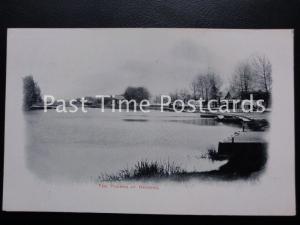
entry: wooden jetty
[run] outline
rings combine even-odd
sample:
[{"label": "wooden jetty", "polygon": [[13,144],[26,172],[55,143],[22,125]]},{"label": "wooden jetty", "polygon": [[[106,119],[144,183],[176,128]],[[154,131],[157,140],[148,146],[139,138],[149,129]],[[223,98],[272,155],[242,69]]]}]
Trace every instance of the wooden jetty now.
[{"label": "wooden jetty", "polygon": [[222,141],[219,142],[218,149],[218,154],[223,155],[229,156],[239,154],[240,150],[243,154],[247,154],[246,153],[250,155],[257,152],[263,151],[265,150],[267,145],[267,141],[265,139],[265,132],[255,131],[248,131],[244,132],[240,131],[235,133],[231,136]]}]

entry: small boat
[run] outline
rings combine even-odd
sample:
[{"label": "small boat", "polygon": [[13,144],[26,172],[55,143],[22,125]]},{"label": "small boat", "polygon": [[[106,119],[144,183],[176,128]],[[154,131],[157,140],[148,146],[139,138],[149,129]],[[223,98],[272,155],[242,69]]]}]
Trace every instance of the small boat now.
[{"label": "small boat", "polygon": [[[30,108],[30,110],[44,110],[44,106],[40,105],[32,105]],[[54,106],[46,106],[45,108],[49,109],[53,109],[57,108],[53,105]]]},{"label": "small boat", "polygon": [[218,114],[217,119],[221,120],[225,118],[224,117],[223,115],[219,115]]},{"label": "small boat", "polygon": [[241,123],[242,120],[238,117],[237,116],[229,115],[218,115],[217,117],[217,121],[223,122],[234,123]]}]

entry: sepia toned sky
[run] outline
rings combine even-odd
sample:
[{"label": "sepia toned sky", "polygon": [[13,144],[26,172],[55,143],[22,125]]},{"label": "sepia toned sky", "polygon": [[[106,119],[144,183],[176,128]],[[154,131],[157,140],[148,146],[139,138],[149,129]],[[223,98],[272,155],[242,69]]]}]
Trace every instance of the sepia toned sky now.
[{"label": "sepia toned sky", "polygon": [[189,84],[197,74],[209,70],[218,73],[223,78],[225,88],[233,73],[235,67],[239,62],[254,54],[265,54],[270,60],[273,66],[280,65],[282,58],[278,52],[284,54],[291,50],[286,48],[286,38],[288,33],[277,30],[220,30],[198,29],[141,29],[8,29],[7,74],[21,78],[27,75],[32,75],[39,85],[43,94],[51,94],[58,98],[70,98],[103,94],[122,94],[127,86],[144,86],[148,88],[151,94],[167,94],[178,89],[189,88]]}]

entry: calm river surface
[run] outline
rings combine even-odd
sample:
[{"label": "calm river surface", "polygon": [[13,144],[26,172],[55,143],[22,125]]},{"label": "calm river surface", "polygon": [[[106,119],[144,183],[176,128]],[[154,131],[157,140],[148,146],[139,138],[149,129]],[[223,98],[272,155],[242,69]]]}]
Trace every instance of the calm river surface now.
[{"label": "calm river surface", "polygon": [[218,142],[241,128],[216,122],[212,119],[203,119],[196,113],[181,113],[152,111],[148,113],[136,112],[117,112],[113,113],[108,109],[104,113],[99,109],[88,109],[87,113],[78,112],[74,113],[57,113],[54,109],[47,112],[39,111],[32,111],[25,114],[27,142],[26,147],[27,165],[30,170],[41,179],[48,181],[86,182],[95,179],[102,174],[113,174],[122,169],[131,168],[140,160],[153,160],[174,162],[187,171],[204,171],[218,168],[223,162],[212,162],[201,157],[209,147],[217,147]]}]

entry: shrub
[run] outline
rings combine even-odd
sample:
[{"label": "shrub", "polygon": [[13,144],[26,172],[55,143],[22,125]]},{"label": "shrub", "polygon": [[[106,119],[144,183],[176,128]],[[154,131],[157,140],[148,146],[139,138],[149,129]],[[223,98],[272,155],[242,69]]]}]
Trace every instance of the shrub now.
[{"label": "shrub", "polygon": [[184,173],[186,172],[173,162],[171,164],[169,161],[165,162],[152,161],[150,162],[146,160],[144,160],[137,162],[132,169],[125,169],[121,170],[118,174],[114,175],[107,175],[103,176],[99,179],[109,181],[118,181],[132,179],[154,178],[170,177],[173,176],[179,175]]},{"label": "shrub", "polygon": [[213,161],[219,161],[226,160],[227,158],[227,157],[218,153],[218,151],[213,148],[209,148],[207,151],[207,158]]}]

